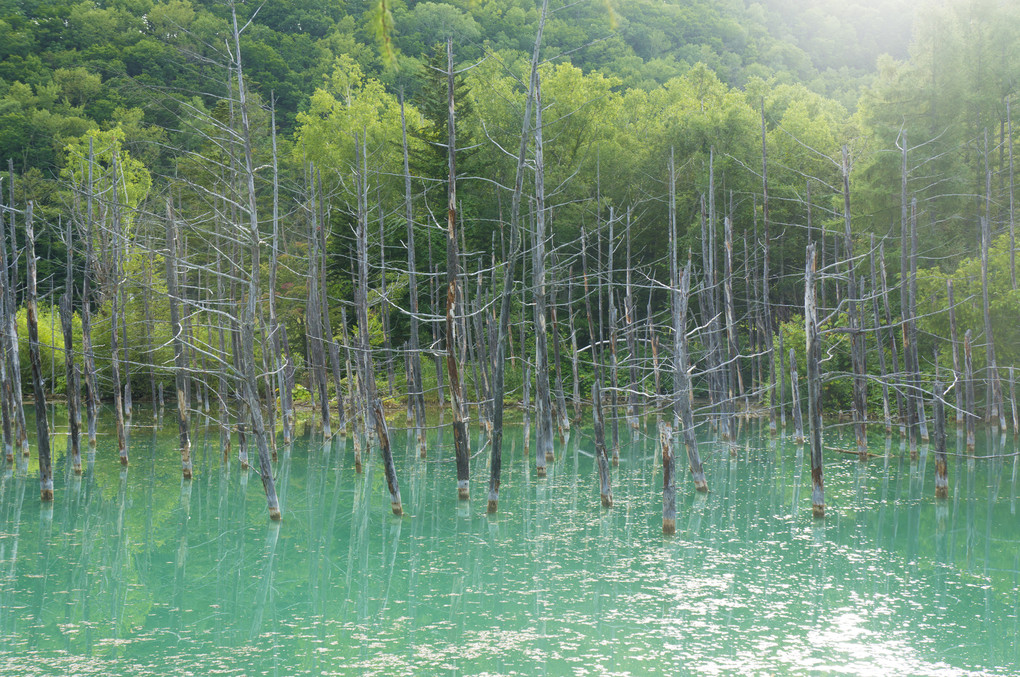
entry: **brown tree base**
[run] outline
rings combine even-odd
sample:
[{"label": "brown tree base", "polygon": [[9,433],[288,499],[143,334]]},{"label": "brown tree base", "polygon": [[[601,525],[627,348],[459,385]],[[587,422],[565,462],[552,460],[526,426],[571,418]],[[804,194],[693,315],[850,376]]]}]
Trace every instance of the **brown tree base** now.
[{"label": "brown tree base", "polygon": [[41,500],[44,502],[52,502],[54,499],[54,493],[52,489],[42,489],[41,492]]},{"label": "brown tree base", "polygon": [[269,516],[272,521],[282,521],[282,515],[280,510],[277,506],[269,509]]},{"label": "brown tree base", "polygon": [[825,505],[812,505],[812,513],[814,518],[825,518]]},{"label": "brown tree base", "polygon": [[192,479],[192,472],[191,468],[185,468],[182,470],[182,474],[183,478],[188,480]]},{"label": "brown tree base", "polygon": [[602,494],[601,497],[601,502],[602,506],[607,508],[613,506],[613,499],[612,495]]},{"label": "brown tree base", "polygon": [[489,499],[487,503],[487,514],[493,514],[497,513],[498,509],[498,500]]},{"label": "brown tree base", "polygon": [[545,467],[543,466],[536,466],[536,476],[541,478],[547,476],[547,471]]},{"label": "brown tree base", "polygon": [[470,496],[469,493],[469,489],[465,487],[458,487],[458,500],[465,501],[469,500]]},{"label": "brown tree base", "polygon": [[935,493],[935,497],[939,499],[944,499],[948,498],[948,487],[943,487],[939,486],[941,487],[936,487]]},{"label": "brown tree base", "polygon": [[554,454],[551,452],[547,452],[546,455],[546,459],[547,463],[549,462],[553,462],[554,460]]},{"label": "brown tree base", "polygon": [[664,535],[671,535],[676,533],[676,523],[675,519],[663,518],[662,531]]},{"label": "brown tree base", "polygon": [[398,502],[394,502],[396,503],[391,503],[391,509],[393,514],[397,516],[402,516],[403,512],[402,508],[402,504]]}]

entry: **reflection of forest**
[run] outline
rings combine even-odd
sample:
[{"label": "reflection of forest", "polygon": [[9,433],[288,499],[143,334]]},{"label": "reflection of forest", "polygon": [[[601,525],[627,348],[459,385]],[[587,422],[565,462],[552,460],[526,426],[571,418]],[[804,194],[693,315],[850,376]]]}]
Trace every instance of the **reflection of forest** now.
[{"label": "reflection of forest", "polygon": [[[26,467],[3,477],[0,487],[0,664],[8,675],[27,667],[41,652],[69,671],[76,660],[112,675],[137,669],[327,672],[338,668],[411,672],[426,666],[471,674],[492,659],[495,671],[512,672],[528,661],[533,673],[559,674],[576,659],[645,668],[633,650],[672,637],[664,651],[692,668],[708,660],[740,665],[747,657],[729,635],[755,642],[780,632],[787,654],[811,666],[823,648],[855,663],[862,643],[874,644],[872,657],[921,672],[940,656],[921,639],[946,617],[955,621],[932,640],[948,665],[1003,666],[1017,661],[1016,624],[1001,623],[1015,615],[1019,534],[1014,517],[1017,492],[1015,441],[979,434],[978,459],[952,456],[963,440],[950,436],[950,498],[932,500],[933,462],[926,452],[914,463],[897,439],[873,439],[871,463],[843,458],[827,467],[830,517],[813,522],[806,507],[804,450],[756,421],[746,425],[736,449],[707,439],[701,445],[713,479],[712,494],[683,493],[678,538],[663,540],[656,527],[661,469],[654,435],[623,436],[617,508],[597,510],[595,469],[583,435],[574,435],[558,450],[547,479],[539,481],[519,454],[520,430],[509,436],[503,511],[488,519],[479,505],[459,503],[449,493],[453,451],[433,436],[434,458],[417,464],[415,432],[393,434],[395,452],[406,459],[406,517],[391,517],[382,470],[373,461],[361,477],[352,473],[352,440],[305,438],[281,454],[280,493],[290,515],[280,526],[265,521],[258,485],[236,471],[221,472],[218,450],[202,440],[196,444],[196,478],[188,484],[178,477],[173,435],[133,431],[131,469],[95,462],[81,479],[70,474],[66,456],[57,460],[67,499],[42,512],[35,499],[26,501]],[[779,654],[764,647],[758,658],[781,668]],[[852,432],[834,429],[828,443],[838,444]],[[478,456],[473,471],[484,471],[484,455]]]}]

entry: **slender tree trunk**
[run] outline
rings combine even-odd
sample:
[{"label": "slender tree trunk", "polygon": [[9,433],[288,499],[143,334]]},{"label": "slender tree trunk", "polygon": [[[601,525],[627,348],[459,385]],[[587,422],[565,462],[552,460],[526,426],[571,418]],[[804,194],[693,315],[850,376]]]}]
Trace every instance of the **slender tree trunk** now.
[{"label": "slender tree trunk", "polygon": [[170,322],[171,340],[173,345],[175,367],[174,371],[177,394],[177,413],[182,471],[183,479],[190,479],[192,475],[192,463],[190,451],[190,435],[185,391],[187,387],[186,374],[187,366],[180,319],[177,263],[178,249],[178,238],[177,227],[170,200],[167,200],[167,217],[166,240],[167,248],[166,265],[167,291],[170,308]]},{"label": "slender tree trunk", "polygon": [[234,44],[236,59],[239,99],[242,122],[242,137],[244,144],[245,175],[247,182],[248,240],[250,247],[250,266],[248,297],[243,319],[240,328],[242,349],[241,360],[244,392],[249,411],[250,420],[258,451],[261,477],[267,499],[268,514],[272,520],[278,520],[282,517],[275,488],[270,456],[259,398],[254,362],[254,329],[257,317],[257,300],[260,293],[260,242],[255,185],[255,171],[252,154],[251,133],[248,116],[246,94],[241,63],[240,37],[235,8],[231,4]]},{"label": "slender tree trunk", "polygon": [[391,450],[386,422],[380,401],[377,397],[373,403],[376,432],[379,442],[383,459],[384,470],[387,486],[391,499],[391,508],[393,515],[403,515],[401,499],[394,461]]},{"label": "slender tree trunk", "polygon": [[803,444],[805,440],[804,430],[800,400],[796,355],[795,349],[792,346],[789,351],[790,374],[791,384],[792,406],[794,425],[794,442],[798,444]]},{"label": "slender tree trunk", "polygon": [[419,309],[415,251],[415,240],[411,186],[411,180],[403,94],[401,89],[400,96],[402,141],[405,197],[405,214],[407,233],[408,277],[410,308],[409,365],[410,387],[409,398],[414,415],[420,457],[425,459],[427,451],[425,427],[425,409],[421,365],[421,353],[419,341]]},{"label": "slender tree trunk", "polygon": [[957,426],[963,425],[964,407],[964,387],[961,380],[962,370],[960,365],[959,346],[955,309],[954,284],[953,279],[947,279],[947,298],[950,328],[950,338],[952,346],[953,372],[955,399],[955,421]]},{"label": "slender tree trunk", "polygon": [[820,367],[821,351],[815,294],[816,264],[815,246],[812,242],[807,248],[807,261],[805,273],[805,318],[809,429],[812,484],[812,513],[817,518],[824,517],[825,511],[823,475],[822,442],[821,383],[821,371]]},{"label": "slender tree trunk", "polygon": [[981,220],[982,228],[982,242],[981,261],[983,314],[985,334],[987,372],[990,383],[991,396],[987,406],[987,419],[993,421],[998,418],[999,430],[1004,433],[1006,429],[1005,411],[1001,383],[999,378],[990,311],[988,284],[988,261],[991,236],[990,219],[987,217]]},{"label": "slender tree trunk", "polygon": [[689,262],[682,273],[679,269],[678,252],[678,238],[676,218],[676,175],[672,148],[669,159],[669,196],[668,215],[670,238],[671,301],[673,320],[673,369],[674,391],[673,396],[674,430],[681,425],[689,463],[689,468],[696,491],[707,492],[708,488],[703,469],[694,428],[693,413],[691,409],[689,368],[687,351],[686,324],[691,270]]},{"label": "slender tree trunk", "polygon": [[534,84],[535,134],[535,184],[536,198],[533,261],[535,341],[536,351],[535,363],[536,385],[535,401],[536,407],[536,472],[539,477],[546,475],[546,464],[553,460],[553,442],[547,337],[546,235],[546,213],[544,179],[543,110],[540,76],[536,72]]},{"label": "slender tree trunk", "polygon": [[975,402],[972,345],[972,333],[969,328],[964,334],[964,377],[966,401],[966,447],[968,451],[973,451],[976,445],[975,429],[977,417]]},{"label": "slender tree trunk", "polygon": [[603,507],[611,507],[613,503],[610,474],[610,463],[605,440],[604,423],[601,388],[602,372],[600,350],[601,341],[595,331],[588,284],[589,275],[587,260],[585,231],[582,227],[581,236],[582,240],[581,245],[585,307],[588,323],[594,374],[592,389],[593,416],[596,459],[600,481],[600,499]]},{"label": "slender tree trunk", "polygon": [[875,254],[876,248],[874,235],[872,233],[869,248],[871,292],[873,296],[873,311],[875,328],[876,352],[879,362],[882,390],[883,418],[886,433],[891,435],[892,427],[889,394],[889,382],[884,347],[884,328],[882,324],[880,310],[880,298],[881,294],[877,282],[877,271]]},{"label": "slender tree trunk", "polygon": [[26,239],[27,283],[26,305],[27,309],[27,326],[29,337],[29,350],[35,405],[41,500],[47,502],[53,500],[53,476],[51,462],[49,431],[39,343],[37,298],[36,263],[34,246],[35,240],[33,224],[33,203],[29,202],[26,207],[25,216]]},{"label": "slender tree trunk", "polygon": [[1012,289],[1017,290],[1016,261],[1015,257],[1016,251],[1015,226],[1015,186],[1013,140],[1010,99],[1007,95],[1006,102],[1007,130],[1009,166],[1009,225],[1010,247],[1010,276]]},{"label": "slender tree trunk", "polygon": [[6,242],[7,238],[5,217],[6,211],[3,207],[2,192],[0,190],[0,286],[0,352],[0,403],[2,403],[2,420],[6,463],[14,463],[14,420],[16,405],[12,384],[13,374],[13,362],[17,357],[17,345],[10,342],[10,334],[7,329],[10,323],[10,318],[17,312],[10,300],[13,296],[12,291],[12,281],[8,275],[9,269]]},{"label": "slender tree trunk", "polygon": [[121,286],[120,281],[121,276],[120,253],[122,236],[119,198],[117,194],[118,178],[117,161],[115,155],[112,169],[114,178],[112,183],[113,187],[112,214],[112,253],[113,259],[112,268],[113,284],[111,309],[110,339],[112,382],[114,399],[116,428],[120,463],[125,466],[129,464],[123,405],[123,394],[121,388],[119,345],[118,339]]},{"label": "slender tree trunk", "polygon": [[459,259],[456,226],[456,149],[453,58],[452,38],[447,39],[448,77],[448,170],[447,271],[446,336],[447,348],[447,368],[450,380],[451,402],[457,474],[458,499],[469,500],[469,476],[470,442],[467,434],[465,405],[457,355],[458,336],[456,332],[459,267]]},{"label": "slender tree trunk", "polygon": [[933,404],[935,460],[935,497],[944,499],[948,497],[948,477],[944,407],[943,400],[944,394],[940,383],[936,380],[933,389]]},{"label": "slender tree trunk", "polygon": [[[319,300],[322,316],[321,328],[323,341],[328,352],[330,368],[336,393],[336,403],[338,419],[338,429],[343,429],[346,424],[343,397],[339,352],[332,328],[327,279],[327,243],[326,239],[327,213],[323,206],[325,195],[322,189],[321,170],[317,170],[318,220],[318,239],[321,258],[319,282],[320,288]],[[387,318],[384,330],[387,347],[387,354],[389,354],[389,330]],[[383,285],[383,306],[385,314],[385,285]],[[323,376],[325,381],[325,365]],[[385,269],[382,276],[385,278]]]},{"label": "slender tree trunk", "polygon": [[319,266],[321,258],[320,244],[325,238],[320,236],[321,225],[318,220],[318,211],[316,207],[315,184],[315,173],[314,168],[311,172],[311,194],[309,213],[311,220],[311,231],[309,235],[308,279],[307,288],[308,292],[306,318],[308,350],[309,358],[320,411],[320,423],[324,436],[329,437],[331,433],[329,403],[324,347],[326,338],[322,326],[323,315],[321,305],[322,281],[319,274]]},{"label": "slender tree trunk", "polygon": [[[74,359],[74,353],[72,323],[73,284],[72,245],[72,230],[69,223],[65,234],[67,250],[66,275],[64,289],[60,302],[60,315],[64,346],[69,433],[69,450],[74,474],[81,475],[82,471],[80,448],[80,418],[79,414],[80,404],[79,375]],[[10,430],[5,410],[4,423],[5,441],[9,446]],[[4,276],[0,272],[0,281]]]},{"label": "slender tree trunk", "polygon": [[848,276],[848,299],[851,358],[854,373],[853,382],[854,424],[858,455],[862,461],[867,459],[867,438],[866,431],[867,409],[865,350],[863,328],[863,319],[858,307],[859,288],[857,282],[853,257],[850,192],[849,178],[851,169],[848,148],[844,145],[842,149],[842,161],[844,240],[844,253],[846,257]]},{"label": "slender tree trunk", "polygon": [[[902,384],[902,376],[900,370],[896,337],[896,333],[893,329],[891,310],[887,283],[884,240],[879,245],[879,271],[880,295],[883,301],[885,324],[888,329],[889,346],[892,365],[892,372]],[[895,390],[897,405],[897,413],[901,437],[905,431],[906,414],[904,401],[903,388],[898,386]]]},{"label": "slender tree trunk", "polygon": [[632,213],[628,209],[626,224],[626,250],[624,316],[626,327],[625,332],[628,352],[627,361],[629,369],[629,388],[627,396],[628,416],[631,429],[637,431],[639,426],[638,417],[638,395],[640,387],[637,365],[637,329],[636,306],[634,301],[632,281],[631,232]]},{"label": "slender tree trunk", "polygon": [[[523,182],[532,108],[537,80],[537,67],[549,0],[543,0],[542,9],[531,64],[531,74],[522,123],[514,190],[512,197],[510,229],[510,250],[505,260],[493,360],[493,423],[490,458],[490,476],[487,499],[487,510],[489,514],[497,512],[501,478],[504,395],[507,339],[510,335],[509,319],[516,265],[521,250],[520,223],[520,205],[523,189]],[[525,379],[525,393],[528,386]]]},{"label": "slender tree trunk", "polygon": [[915,401],[915,410],[920,438],[925,442],[929,441],[929,437],[925,413],[923,391],[921,387],[921,377],[918,348],[917,344],[918,336],[916,319],[917,315],[917,263],[919,246],[916,220],[917,208],[917,202],[916,198],[911,201],[911,216],[910,220],[911,234],[909,305],[909,323],[912,376],[911,380],[912,386],[911,390]]}]

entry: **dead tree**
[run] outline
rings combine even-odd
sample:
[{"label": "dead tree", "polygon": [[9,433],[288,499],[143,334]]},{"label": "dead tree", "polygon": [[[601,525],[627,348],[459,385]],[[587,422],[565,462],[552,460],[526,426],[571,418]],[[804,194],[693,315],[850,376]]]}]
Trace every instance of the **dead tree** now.
[{"label": "dead tree", "polygon": [[600,481],[600,499],[603,507],[611,507],[613,503],[610,475],[610,463],[605,440],[604,421],[601,390],[602,370],[600,350],[597,346],[601,344],[601,338],[595,331],[588,281],[589,277],[587,259],[585,230],[581,229],[581,246],[585,308],[587,317],[594,374],[592,389],[593,417],[596,458]]},{"label": "dead tree", "polygon": [[178,287],[178,239],[177,226],[170,200],[166,201],[167,214],[166,235],[167,254],[165,259],[166,267],[167,291],[170,309],[170,329],[174,355],[174,374],[177,398],[177,414],[182,472],[183,479],[191,479],[192,473],[191,447],[186,393],[187,385],[186,373],[187,369],[187,362],[184,350],[184,339],[180,316],[180,293]]},{"label": "dead tree", "polygon": [[[72,254],[72,231],[69,220],[65,235],[67,252],[65,287],[60,300],[60,316],[64,345],[66,384],[69,432],[68,443],[73,472],[78,476],[82,473],[79,420],[80,400],[79,371],[74,358],[72,322],[73,277]],[[9,439],[9,423],[5,421],[5,439]],[[4,276],[0,274],[0,280]]]},{"label": "dead tree", "polygon": [[51,462],[49,432],[39,343],[36,277],[36,260],[34,247],[33,204],[28,202],[25,212],[27,280],[26,304],[27,308],[27,325],[29,337],[29,350],[35,405],[41,500],[46,502],[53,501],[53,476]]},{"label": "dead tree", "polygon": [[457,354],[459,339],[457,329],[459,261],[456,221],[457,208],[456,195],[456,148],[452,38],[447,39],[448,79],[448,144],[447,148],[448,166],[447,253],[447,290],[446,317],[447,369],[450,381],[452,421],[457,471],[458,498],[465,501],[469,499],[469,475],[470,443],[467,432],[466,409]]},{"label": "dead tree", "polygon": [[823,476],[822,441],[821,380],[821,344],[818,324],[815,282],[817,273],[815,247],[814,243],[810,243],[807,248],[805,275],[805,319],[809,430],[812,485],[812,513],[817,518],[824,517],[825,511]]},{"label": "dead tree", "polygon": [[673,155],[671,150],[669,161],[669,209],[671,288],[671,309],[673,317],[673,370],[674,390],[673,397],[674,419],[674,431],[681,425],[686,448],[691,476],[696,490],[700,492],[708,492],[708,487],[699,453],[691,407],[690,372],[687,350],[686,325],[691,273],[690,262],[681,273],[679,269],[678,254],[678,238],[675,208],[676,201],[675,186],[676,179]]}]

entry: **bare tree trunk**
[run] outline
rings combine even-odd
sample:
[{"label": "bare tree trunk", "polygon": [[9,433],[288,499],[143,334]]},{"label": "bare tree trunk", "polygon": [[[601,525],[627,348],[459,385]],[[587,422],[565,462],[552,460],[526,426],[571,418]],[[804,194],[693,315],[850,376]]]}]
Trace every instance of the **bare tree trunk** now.
[{"label": "bare tree trunk", "polygon": [[1010,246],[1010,276],[1012,289],[1017,290],[1016,262],[1015,257],[1016,250],[1015,227],[1015,184],[1014,169],[1013,136],[1011,114],[1010,97],[1007,96],[1006,102],[1007,129],[1009,161],[1009,224]]},{"label": "bare tree trunk", "polygon": [[764,347],[769,364],[768,400],[770,411],[770,432],[775,435],[777,426],[775,400],[776,375],[770,297],[770,223],[767,163],[767,140],[764,98],[761,102],[762,175],[763,199],[763,254],[761,307]]},{"label": "bare tree trunk", "polygon": [[536,383],[535,401],[536,405],[536,472],[539,477],[546,476],[546,464],[553,460],[553,442],[547,337],[546,239],[546,212],[544,179],[543,110],[540,77],[536,70],[534,83],[535,117],[535,185],[536,197],[535,220],[535,237],[533,253],[534,308],[536,361],[535,365]]},{"label": "bare tree trunk", "polygon": [[948,498],[948,479],[945,422],[944,406],[943,401],[944,393],[941,385],[936,379],[933,389],[933,412],[935,440],[935,498]]},{"label": "bare tree trunk", "polygon": [[[321,328],[324,345],[328,351],[330,368],[336,393],[336,403],[338,418],[338,429],[343,429],[346,425],[343,398],[339,353],[332,328],[327,281],[327,248],[326,235],[327,217],[323,204],[325,197],[322,187],[321,171],[317,169],[316,174],[318,202],[318,239],[321,258],[319,282],[320,287],[319,302],[322,315]],[[387,351],[389,351],[389,331],[387,318],[384,330],[387,343]],[[325,355],[323,355],[323,378],[325,381]],[[384,306],[385,310],[385,284],[383,288]],[[383,275],[385,279],[385,269]]]},{"label": "bare tree trunk", "polygon": [[16,406],[17,407],[12,385],[13,375],[13,362],[17,357],[17,345],[10,342],[10,334],[8,330],[10,319],[16,312],[14,305],[10,300],[13,296],[12,289],[12,281],[8,275],[9,269],[6,242],[6,234],[5,210],[2,205],[2,191],[0,191],[0,286],[0,352],[0,403],[2,403],[2,417],[4,450],[7,463],[14,463],[14,433],[13,429]]},{"label": "bare tree trunk", "polygon": [[111,357],[112,385],[114,398],[116,426],[120,464],[126,466],[129,462],[124,418],[123,397],[121,386],[119,347],[118,343],[120,298],[121,292],[121,274],[120,255],[122,235],[119,198],[117,194],[118,178],[117,159],[114,155],[113,167],[113,200],[111,204],[113,225],[112,230],[112,251],[113,259],[112,270],[113,284],[111,308],[110,343]]},{"label": "bare tree trunk", "polygon": [[469,476],[470,442],[467,434],[465,405],[463,399],[463,389],[457,357],[457,343],[456,322],[459,269],[459,259],[456,226],[456,148],[452,38],[447,39],[448,77],[448,170],[447,272],[446,336],[447,348],[447,368],[450,380],[451,402],[457,471],[458,499],[469,500]]},{"label": "bare tree trunk", "polygon": [[968,451],[973,451],[976,445],[975,428],[977,418],[975,402],[972,345],[972,332],[968,329],[964,336],[964,375],[966,402],[966,447]]},{"label": "bare tree trunk", "polygon": [[982,230],[982,241],[981,262],[983,314],[985,335],[987,370],[991,393],[990,401],[986,404],[988,421],[998,419],[1000,431],[1004,433],[1006,428],[1005,410],[1001,383],[999,378],[990,312],[988,284],[988,259],[991,236],[990,221],[989,216],[981,220]]},{"label": "bare tree trunk", "polygon": [[873,311],[875,328],[876,352],[879,362],[882,390],[883,418],[886,433],[891,435],[892,427],[889,394],[889,381],[884,349],[884,328],[882,324],[880,312],[880,298],[881,294],[877,282],[877,271],[875,253],[876,249],[874,233],[870,239],[869,257],[870,261],[871,292],[873,296]]},{"label": "bare tree trunk", "polygon": [[929,437],[925,415],[924,400],[924,393],[921,387],[921,377],[917,339],[917,277],[918,237],[916,220],[917,208],[917,201],[915,197],[911,202],[911,217],[910,221],[911,237],[909,304],[909,316],[910,346],[912,373],[911,382],[912,386],[911,390],[915,403],[915,410],[920,438],[925,442],[929,441]]},{"label": "bare tree trunk", "polygon": [[414,413],[420,457],[425,459],[427,451],[425,425],[424,392],[421,367],[421,353],[419,341],[419,310],[415,250],[415,238],[411,191],[411,181],[403,93],[401,89],[400,96],[402,140],[405,196],[405,215],[407,231],[407,241],[410,314],[409,360],[410,384],[409,400]]},{"label": "bare tree trunk", "polygon": [[[27,433],[27,424],[24,412],[23,394],[17,328],[17,290],[19,275],[17,238],[14,213],[10,212],[10,268],[7,306],[9,313],[7,317],[8,343],[10,347],[8,368],[13,396],[13,406],[15,417],[17,444],[21,449],[22,455],[26,457],[30,454]],[[9,206],[13,207],[14,200],[13,161],[8,159],[9,177]]]},{"label": "bare tree trunk", "polygon": [[377,436],[379,440],[384,466],[384,471],[388,489],[391,499],[391,508],[393,515],[403,515],[401,499],[389,438],[386,422],[380,401],[377,397],[373,402],[374,412],[374,418]]},{"label": "bare tree trunk", "polygon": [[45,396],[39,347],[36,272],[36,262],[34,246],[33,211],[33,204],[29,201],[25,210],[27,278],[27,293],[26,297],[27,315],[27,325],[29,337],[29,352],[33,383],[35,405],[41,500],[45,502],[53,501],[53,478]]},{"label": "bare tree trunk", "polygon": [[798,444],[803,444],[805,439],[800,400],[798,375],[795,349],[791,347],[789,353],[792,405],[794,425],[794,442]]},{"label": "bare tree trunk", "polygon": [[[292,443],[293,423],[293,411],[292,392],[287,381],[285,363],[281,343],[281,328],[277,313],[277,279],[279,252],[279,176],[275,114],[275,101],[271,111],[271,130],[273,161],[273,223],[272,246],[269,273],[269,291],[268,302],[269,306],[270,342],[273,358],[273,367],[279,395],[284,441],[285,446]],[[274,396],[273,409],[275,413],[276,404]],[[341,428],[344,417],[341,412]]]},{"label": "bare tree trunk", "polygon": [[605,439],[601,387],[602,372],[600,350],[596,346],[601,344],[595,331],[588,286],[588,270],[586,249],[585,232],[582,227],[581,236],[582,240],[581,245],[585,306],[588,323],[594,374],[592,389],[593,414],[594,432],[596,451],[596,459],[600,480],[600,499],[603,507],[611,507],[613,503],[610,475],[610,464]]},{"label": "bare tree trunk", "polygon": [[963,423],[964,409],[964,388],[961,381],[962,373],[960,364],[959,347],[955,309],[954,284],[953,279],[947,279],[947,298],[950,328],[950,338],[952,346],[953,372],[955,399],[955,420],[957,427]]},{"label": "bare tree trunk", "polygon": [[570,278],[568,282],[568,318],[571,346],[572,388],[572,402],[574,414],[574,422],[579,423],[582,416],[580,390],[579,363],[580,353],[577,342],[577,334],[574,322],[573,271],[569,272]]},{"label": "bare tree trunk", "polygon": [[693,413],[691,409],[689,368],[687,351],[686,324],[691,270],[689,262],[682,273],[679,269],[678,254],[678,237],[676,219],[676,195],[675,190],[676,176],[672,148],[669,160],[669,211],[671,290],[671,307],[673,318],[673,369],[674,391],[673,396],[674,430],[681,425],[689,463],[689,467],[696,490],[700,492],[708,492],[708,487],[701,461],[694,428]]},{"label": "bare tree trunk", "polygon": [[319,234],[322,227],[318,219],[318,211],[316,207],[315,184],[315,170],[311,170],[311,192],[309,212],[311,219],[311,230],[309,234],[308,281],[307,287],[308,293],[306,319],[308,351],[320,412],[320,425],[326,438],[331,436],[329,402],[324,347],[326,338],[322,326],[321,292],[324,286],[319,274],[319,265],[321,257],[320,244],[325,238]]},{"label": "bare tree trunk", "polygon": [[854,372],[853,383],[854,424],[858,455],[862,461],[868,459],[866,430],[867,408],[865,349],[863,329],[863,319],[859,312],[858,304],[859,290],[856,277],[852,241],[850,190],[849,178],[851,169],[848,149],[845,144],[842,148],[842,162],[844,238],[844,254],[846,258],[848,275],[847,294],[848,298],[851,357]]},{"label": "bare tree trunk", "polygon": [[244,391],[259,457],[260,473],[267,499],[268,514],[272,520],[282,519],[273,476],[269,450],[259,398],[254,362],[254,329],[257,317],[257,301],[260,291],[260,243],[255,185],[255,170],[252,157],[251,134],[248,116],[246,94],[241,65],[240,37],[235,8],[231,3],[234,45],[236,57],[239,99],[242,121],[242,137],[244,145],[245,174],[247,182],[248,239],[249,237],[251,265],[247,303],[240,327],[242,349],[241,358]]},{"label": "bare tree trunk", "polygon": [[626,223],[626,249],[624,313],[624,319],[626,327],[625,333],[628,351],[629,385],[627,400],[629,424],[632,430],[638,430],[639,426],[638,415],[638,395],[640,387],[637,366],[637,321],[632,282],[631,231],[632,212],[628,209]]},{"label": "bare tree trunk", "polygon": [[[74,474],[81,475],[82,471],[80,448],[80,431],[79,427],[80,391],[78,368],[74,360],[74,353],[72,323],[73,277],[72,255],[73,247],[72,231],[70,221],[65,234],[67,251],[66,274],[64,292],[60,300],[60,311],[61,325],[64,342],[65,368],[69,431],[69,450]],[[5,407],[4,414],[4,424],[5,440],[9,449],[10,437],[10,428]],[[0,272],[0,280],[4,279],[4,275]],[[0,231],[4,227],[0,222]]]},{"label": "bare tree trunk", "polygon": [[177,413],[182,471],[183,479],[192,478],[192,463],[190,451],[190,438],[186,396],[185,392],[187,387],[186,374],[187,366],[180,319],[177,263],[178,249],[178,238],[176,221],[173,214],[171,202],[167,200],[167,217],[166,240],[167,248],[166,265],[167,291],[170,308],[170,322],[171,340],[173,345],[175,367],[174,371],[177,394]]},{"label": "bare tree trunk", "polygon": [[823,475],[822,442],[821,383],[821,372],[820,368],[821,350],[815,295],[816,263],[815,246],[812,242],[807,248],[807,260],[805,272],[805,320],[808,393],[808,406],[812,486],[812,513],[817,518],[824,517],[825,511]]},{"label": "bare tree trunk", "polygon": [[[884,243],[884,239],[879,245],[879,272],[880,294],[883,301],[885,324],[888,329],[889,346],[892,363],[892,372],[902,382],[896,338],[896,333],[893,329],[890,303],[887,284]],[[895,392],[897,404],[897,417],[899,421],[899,426],[901,437],[905,431],[906,416],[903,391],[902,387],[896,387]]]},{"label": "bare tree trunk", "polygon": [[[537,68],[541,44],[548,8],[548,0],[543,1],[531,64],[529,87],[524,111],[511,209],[510,236],[510,249],[504,264],[499,314],[497,324],[497,336],[494,347],[493,364],[493,426],[490,457],[490,477],[488,491],[487,510],[489,514],[497,512],[501,477],[504,395],[507,339],[510,335],[509,319],[516,265],[521,250],[520,223],[520,205],[523,189],[523,182],[531,116],[537,78]],[[525,392],[527,392],[527,380],[525,379]]]}]

